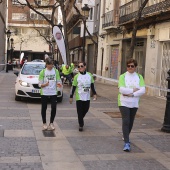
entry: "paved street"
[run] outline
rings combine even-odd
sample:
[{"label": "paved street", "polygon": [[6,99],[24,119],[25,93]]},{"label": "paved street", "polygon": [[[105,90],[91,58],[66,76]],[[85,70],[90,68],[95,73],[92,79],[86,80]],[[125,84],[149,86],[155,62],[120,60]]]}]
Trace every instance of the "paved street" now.
[{"label": "paved street", "polygon": [[[99,96],[97,101],[91,101],[91,107],[85,119],[85,125],[83,133],[78,131],[78,127],[75,100],[71,106],[68,101],[70,88],[66,85],[64,87],[64,97],[63,102],[58,104],[55,122],[56,129],[54,133],[48,132],[42,133],[42,124],[40,112],[40,100],[24,100],[20,102],[15,102],[14,87],[16,76],[10,71],[9,73],[1,72],[0,75],[0,170],[154,170],[170,170],[170,134],[165,133],[160,131],[163,122],[165,107],[165,100],[159,98],[146,96],[142,97],[139,109],[130,138],[132,149],[130,153],[122,152],[123,146],[121,127],[121,117],[117,105],[117,94],[118,90],[116,86],[106,85],[99,82],[96,83],[96,90]],[[50,105],[47,112],[47,119],[49,123]]]}]

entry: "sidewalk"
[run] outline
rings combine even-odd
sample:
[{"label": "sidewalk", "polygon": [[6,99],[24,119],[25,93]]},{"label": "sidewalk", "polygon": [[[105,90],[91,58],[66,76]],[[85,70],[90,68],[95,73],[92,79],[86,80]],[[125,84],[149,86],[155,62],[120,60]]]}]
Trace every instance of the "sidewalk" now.
[{"label": "sidewalk", "polygon": [[[63,102],[57,104],[57,115],[54,123],[56,128],[53,134],[50,132],[42,133],[42,122],[40,112],[40,102],[36,100],[32,100],[17,102],[14,99],[14,84],[16,76],[12,72],[6,73],[1,71],[0,76],[0,170],[21,170],[25,169],[30,170],[152,170],[170,170],[170,134],[165,133],[160,131],[163,122],[166,102],[165,100],[154,97],[144,96],[141,99],[140,108],[138,112],[130,138],[131,139],[132,151],[128,153],[122,151],[123,145],[121,127],[121,118],[117,104],[117,96],[118,90],[115,86],[103,84],[99,82],[95,82],[96,90],[99,96],[97,101],[91,101],[91,107],[85,119],[85,126],[83,132],[79,132],[78,129],[75,100],[71,106],[68,101],[70,89],[68,85],[64,86],[64,95]],[[49,123],[50,107],[48,105],[47,114],[47,119]]]}]

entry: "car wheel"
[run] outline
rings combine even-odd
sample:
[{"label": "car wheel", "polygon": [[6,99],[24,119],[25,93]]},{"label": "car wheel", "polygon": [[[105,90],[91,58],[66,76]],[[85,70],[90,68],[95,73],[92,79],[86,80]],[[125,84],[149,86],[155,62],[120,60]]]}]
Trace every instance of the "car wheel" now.
[{"label": "car wheel", "polygon": [[21,101],[21,97],[16,95],[15,96],[15,101]]},{"label": "car wheel", "polygon": [[57,97],[57,102],[62,102],[63,98],[63,93],[61,97]]}]

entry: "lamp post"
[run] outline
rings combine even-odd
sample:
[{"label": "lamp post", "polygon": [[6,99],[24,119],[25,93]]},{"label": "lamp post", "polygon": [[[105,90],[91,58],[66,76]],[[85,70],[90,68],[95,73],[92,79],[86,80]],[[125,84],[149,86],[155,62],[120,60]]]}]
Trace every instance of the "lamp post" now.
[{"label": "lamp post", "polygon": [[9,40],[11,35],[11,31],[9,30],[6,32],[7,36],[7,55],[6,60],[7,58],[6,65],[6,73],[8,73],[8,58],[10,50],[9,51],[10,45],[10,41]]},{"label": "lamp post", "polygon": [[83,42],[82,46],[83,44],[82,56],[82,60],[85,61],[85,49],[86,39],[85,35],[86,31],[85,32],[86,26],[86,19],[88,19],[89,15],[90,7],[89,9],[88,4],[84,4],[84,7],[82,7],[83,15],[84,16],[83,20],[84,24],[83,37]]},{"label": "lamp post", "polygon": [[12,62],[13,56],[14,44],[14,39],[12,38],[10,39],[11,43],[11,48],[10,46],[11,50],[10,48],[11,54],[10,52],[11,64]]},{"label": "lamp post", "polygon": [[[169,133],[170,133],[170,91],[168,91],[167,94],[166,108],[164,118],[163,128],[162,126],[161,131],[163,131]],[[168,81],[168,89],[170,89],[170,71],[169,69],[168,74],[169,75],[166,80]]]}]

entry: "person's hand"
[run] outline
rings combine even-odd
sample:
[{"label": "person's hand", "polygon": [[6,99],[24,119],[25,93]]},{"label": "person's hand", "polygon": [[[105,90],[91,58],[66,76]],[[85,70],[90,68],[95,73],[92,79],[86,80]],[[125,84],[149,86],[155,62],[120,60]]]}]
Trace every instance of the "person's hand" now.
[{"label": "person's hand", "polygon": [[133,88],[133,92],[135,92],[141,89],[137,88]]},{"label": "person's hand", "polygon": [[97,95],[94,95],[93,98],[93,100],[97,100]]},{"label": "person's hand", "polygon": [[69,101],[71,105],[73,101],[73,98],[70,98]]},{"label": "person's hand", "polygon": [[132,93],[130,94],[123,94],[123,96],[132,97],[134,97],[134,94]]},{"label": "person's hand", "polygon": [[60,88],[62,87],[62,84],[61,83],[57,83],[57,87]]},{"label": "person's hand", "polygon": [[44,87],[49,86],[49,81],[42,86]]}]

